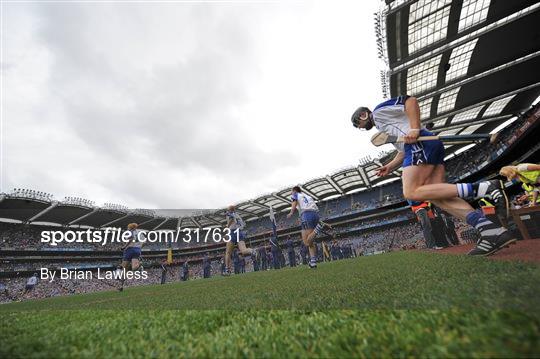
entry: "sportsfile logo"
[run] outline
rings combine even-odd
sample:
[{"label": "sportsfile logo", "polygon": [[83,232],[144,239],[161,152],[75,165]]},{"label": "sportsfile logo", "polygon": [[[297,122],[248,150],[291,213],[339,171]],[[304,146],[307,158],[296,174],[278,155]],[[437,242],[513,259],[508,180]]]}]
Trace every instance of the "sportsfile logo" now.
[{"label": "sportsfile logo", "polygon": [[206,227],[208,228],[186,228],[175,230],[151,231],[144,231],[140,230],[134,231],[118,229],[108,228],[101,230],[70,230],[66,231],[50,230],[42,231],[40,241],[55,247],[60,244],[87,243],[100,244],[104,246],[108,244],[120,243],[124,244],[133,243],[176,243],[180,242],[189,243],[216,243],[227,242],[240,239],[240,231],[227,228]]}]

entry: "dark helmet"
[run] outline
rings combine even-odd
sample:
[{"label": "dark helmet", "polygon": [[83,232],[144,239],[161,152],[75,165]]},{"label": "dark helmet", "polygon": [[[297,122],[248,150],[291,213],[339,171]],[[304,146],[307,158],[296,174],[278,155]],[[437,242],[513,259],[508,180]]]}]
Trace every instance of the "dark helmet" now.
[{"label": "dark helmet", "polygon": [[[354,127],[358,128],[362,128],[366,130],[370,130],[373,126],[373,122],[371,117],[371,113],[373,113],[366,107],[359,107],[353,114],[351,118],[351,121]],[[360,125],[360,121],[364,121],[366,125],[360,126]],[[364,112],[368,114],[367,118],[363,118],[366,116],[363,116]]]}]

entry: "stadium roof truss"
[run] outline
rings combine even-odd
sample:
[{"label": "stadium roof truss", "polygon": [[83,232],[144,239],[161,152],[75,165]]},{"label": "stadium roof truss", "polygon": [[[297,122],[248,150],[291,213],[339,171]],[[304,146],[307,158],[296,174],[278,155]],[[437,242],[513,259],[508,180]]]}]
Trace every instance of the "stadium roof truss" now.
[{"label": "stadium roof truss", "polygon": [[[386,0],[386,5],[376,17],[385,19],[384,27],[376,22],[376,28],[386,30],[378,37],[379,47],[384,45],[384,60],[388,67],[383,87],[387,86],[391,97],[407,94],[418,98],[421,111],[421,119],[424,124],[432,123],[434,132],[442,134],[465,134],[490,132],[505,121],[527,109],[540,94],[540,31],[537,24],[540,19],[540,4],[533,0],[496,1],[492,0]],[[447,151],[450,155],[464,145],[450,146]]]},{"label": "stadium roof truss", "polygon": [[[119,227],[124,228],[131,222],[139,223],[140,228],[147,230],[174,230],[178,228],[211,227],[223,227],[226,223],[226,208],[215,210],[200,210],[193,214],[187,216],[169,217],[157,215],[151,211],[145,210],[130,210],[120,205],[99,207],[74,203],[53,201],[51,197],[47,199],[20,196],[12,194],[0,194],[0,218],[14,219],[27,223],[51,223],[67,226],[78,226],[99,228],[106,227]],[[330,175],[310,180],[300,185],[303,191],[311,195],[315,200],[320,201],[347,194],[368,189],[385,183],[375,173],[376,168],[382,165],[378,159],[369,159],[356,166],[341,169]],[[276,213],[290,208],[292,186],[235,205],[237,212],[247,221],[267,216],[271,206]],[[399,169],[385,179],[397,177],[401,174]]]}]

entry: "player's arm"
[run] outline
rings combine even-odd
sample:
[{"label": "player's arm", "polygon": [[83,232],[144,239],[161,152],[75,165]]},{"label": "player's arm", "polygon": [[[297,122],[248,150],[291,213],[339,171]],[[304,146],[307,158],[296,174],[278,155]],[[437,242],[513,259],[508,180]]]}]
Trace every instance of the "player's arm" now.
[{"label": "player's arm", "polygon": [[540,170],[540,165],[538,164],[521,164],[515,167],[519,171],[531,171]]},{"label": "player's arm", "polygon": [[420,114],[420,110],[418,102],[415,97],[409,97],[405,102],[404,106],[407,117],[409,121],[410,130],[408,134],[404,137],[405,143],[414,143],[419,136],[421,127]]},{"label": "player's arm", "polygon": [[287,218],[288,218],[292,217],[296,209],[297,205],[297,201],[295,200],[293,200],[291,207],[291,209],[288,215],[287,214]]},{"label": "player's arm", "polygon": [[376,174],[380,177],[388,175],[390,173],[397,168],[398,168],[402,165],[404,158],[404,152],[400,151],[398,151],[398,152],[394,158],[387,164],[383,166],[378,168]]}]

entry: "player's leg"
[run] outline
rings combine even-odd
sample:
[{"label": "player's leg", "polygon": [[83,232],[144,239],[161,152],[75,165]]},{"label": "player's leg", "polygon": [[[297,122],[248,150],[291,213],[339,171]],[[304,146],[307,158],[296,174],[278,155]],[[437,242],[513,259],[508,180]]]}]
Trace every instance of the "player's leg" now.
[{"label": "player's leg", "polygon": [[[403,189],[405,198],[414,201],[430,201],[455,198],[475,198],[488,197],[493,199],[501,197],[500,190],[503,182],[496,180],[471,183],[466,183],[448,184],[444,179],[444,157],[445,153],[444,146],[441,141],[424,141],[416,144],[407,144],[404,149],[403,178],[408,177],[408,184],[404,183]],[[452,203],[461,210],[467,206],[461,201]],[[430,132],[422,130],[421,135],[430,135]]]},{"label": "player's leg", "polygon": [[[415,201],[422,201],[426,199],[433,201],[443,199],[460,198],[464,199],[469,198],[474,198],[489,197],[497,200],[501,195],[502,182],[498,180],[492,180],[490,181],[486,181],[471,183],[458,183],[456,184],[440,183],[425,184],[417,186],[413,188],[408,188],[408,192],[404,192],[408,199]],[[425,164],[421,166],[412,166],[404,168],[404,174],[407,169],[426,166]]]},{"label": "player's leg", "polygon": [[131,270],[133,271],[142,270],[141,261],[140,259],[141,255],[141,248],[137,247],[131,247],[130,249],[129,247],[130,254],[130,258]]},{"label": "player's leg", "polygon": [[332,226],[320,220],[319,221],[314,230],[307,236],[307,240],[309,244],[313,243],[315,238],[320,235],[324,234],[333,237],[335,236],[331,233],[332,227]]},{"label": "player's leg", "polygon": [[131,267],[133,271],[135,271],[139,269],[140,267],[140,259],[138,258],[133,258],[131,262]]},{"label": "player's leg", "polygon": [[120,273],[119,282],[120,280],[120,287],[117,289],[122,292],[124,288],[125,278],[124,274],[128,269],[130,265],[132,258],[132,254],[130,250],[130,248],[126,248],[123,253],[123,257],[121,263],[122,273]]},{"label": "player's leg", "polygon": [[302,213],[301,218],[302,232],[302,238],[304,245],[309,249],[310,259],[308,264],[310,268],[316,268],[317,264],[316,256],[317,254],[317,250],[314,242],[311,238],[315,229],[319,223],[319,216],[318,212],[314,211],[307,211]]},{"label": "player's leg", "polygon": [[[474,210],[469,203],[462,199],[463,198],[455,197],[454,198],[440,199],[439,200],[433,199],[430,201],[438,207],[444,210],[454,216],[463,220],[465,220],[468,213],[472,212]],[[445,184],[445,169],[444,165],[439,164],[434,167],[432,172],[426,180],[426,185],[431,184]]]},{"label": "player's leg", "polygon": [[[481,235],[476,247],[468,254],[473,255],[488,255],[493,253],[507,245],[516,241],[512,234],[507,229],[496,224],[487,219],[481,210],[474,210],[469,203],[461,198],[452,198],[436,200],[431,201],[433,204],[456,217],[463,219],[470,225],[478,229]],[[444,165],[438,164],[426,181],[429,184],[445,182],[445,172]]]},{"label": "player's leg", "polygon": [[305,229],[301,231],[302,239],[302,240],[304,244],[308,249],[310,257],[309,266],[312,268],[316,267],[316,247],[312,240],[311,243],[308,238],[312,234],[314,230],[312,229]]},{"label": "player's leg", "polygon": [[244,240],[240,240],[238,243],[238,248],[241,255],[245,256],[249,256],[255,251],[251,248],[247,248],[247,247]]},{"label": "player's leg", "polygon": [[225,264],[226,274],[230,274],[231,270],[231,258],[234,247],[235,244],[234,244],[232,240],[228,242],[227,242],[226,246],[225,257]]},{"label": "player's leg", "polygon": [[312,255],[312,249],[314,248],[314,244],[312,240],[310,242],[310,238],[314,238],[312,237],[314,230],[315,229],[302,229],[301,234],[304,245],[308,248],[310,255]]}]

